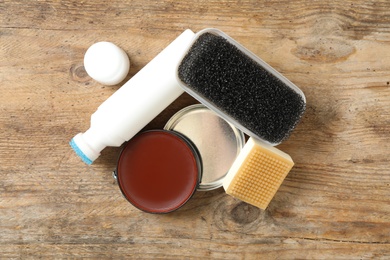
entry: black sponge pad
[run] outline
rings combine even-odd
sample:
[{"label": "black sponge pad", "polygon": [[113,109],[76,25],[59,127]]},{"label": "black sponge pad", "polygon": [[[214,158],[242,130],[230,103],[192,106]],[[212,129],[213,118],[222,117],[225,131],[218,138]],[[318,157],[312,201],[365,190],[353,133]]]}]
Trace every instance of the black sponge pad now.
[{"label": "black sponge pad", "polygon": [[197,39],[181,62],[178,69],[178,76],[183,83],[204,99],[216,106],[222,112],[235,120],[259,137],[271,143],[279,143],[287,138],[298,122],[305,109],[305,102],[300,94],[296,92],[236,47],[221,36],[208,33],[204,33]]}]

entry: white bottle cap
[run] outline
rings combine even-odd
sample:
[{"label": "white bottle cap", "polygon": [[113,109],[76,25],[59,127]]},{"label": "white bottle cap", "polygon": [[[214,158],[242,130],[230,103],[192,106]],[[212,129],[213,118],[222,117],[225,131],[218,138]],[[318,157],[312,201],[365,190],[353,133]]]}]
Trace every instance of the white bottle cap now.
[{"label": "white bottle cap", "polygon": [[89,47],[85,54],[84,59],[84,65],[85,69],[89,76],[98,82],[107,85],[114,85],[119,83],[124,80],[128,73],[130,66],[130,62],[128,57],[126,53],[120,48],[114,44],[109,42],[98,42]]}]

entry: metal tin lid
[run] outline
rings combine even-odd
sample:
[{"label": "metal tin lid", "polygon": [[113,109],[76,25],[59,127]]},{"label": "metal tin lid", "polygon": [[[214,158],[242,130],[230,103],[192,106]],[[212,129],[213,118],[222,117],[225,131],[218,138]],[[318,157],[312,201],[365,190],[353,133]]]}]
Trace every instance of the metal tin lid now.
[{"label": "metal tin lid", "polygon": [[222,186],[223,180],[234,161],[240,152],[245,143],[245,137],[242,131],[238,130],[237,128],[220,117],[214,112],[201,104],[196,104],[182,109],[173,116],[166,124],[164,129],[171,130],[181,133],[194,143],[200,154],[202,160],[203,168],[202,179],[199,185],[198,190],[206,191],[216,189]]}]

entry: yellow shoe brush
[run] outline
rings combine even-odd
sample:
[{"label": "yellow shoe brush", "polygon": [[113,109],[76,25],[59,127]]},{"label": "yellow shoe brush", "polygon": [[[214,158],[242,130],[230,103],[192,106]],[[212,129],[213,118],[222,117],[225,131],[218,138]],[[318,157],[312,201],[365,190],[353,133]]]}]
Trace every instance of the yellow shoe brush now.
[{"label": "yellow shoe brush", "polygon": [[270,145],[256,141],[252,138],[250,138],[238,156],[233,164],[226,177],[223,184],[226,193],[243,201],[258,207],[265,210],[272,199],[290,170],[293,167],[294,163],[289,155]]}]

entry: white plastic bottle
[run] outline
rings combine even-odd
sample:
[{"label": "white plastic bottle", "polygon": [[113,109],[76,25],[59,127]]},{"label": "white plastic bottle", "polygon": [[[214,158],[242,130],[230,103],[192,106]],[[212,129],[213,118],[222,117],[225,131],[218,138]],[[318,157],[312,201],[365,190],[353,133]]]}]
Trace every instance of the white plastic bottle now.
[{"label": "white plastic bottle", "polygon": [[131,138],[178,97],[184,92],[176,80],[175,71],[177,64],[193,38],[194,34],[191,30],[186,30],[142,69],[127,82],[117,91],[104,102],[99,107],[95,113],[91,116],[91,124],[89,129],[84,133],[79,133],[70,141],[70,145],[86,164],[90,164],[100,156],[100,152],[107,146],[119,146],[123,143]]}]

